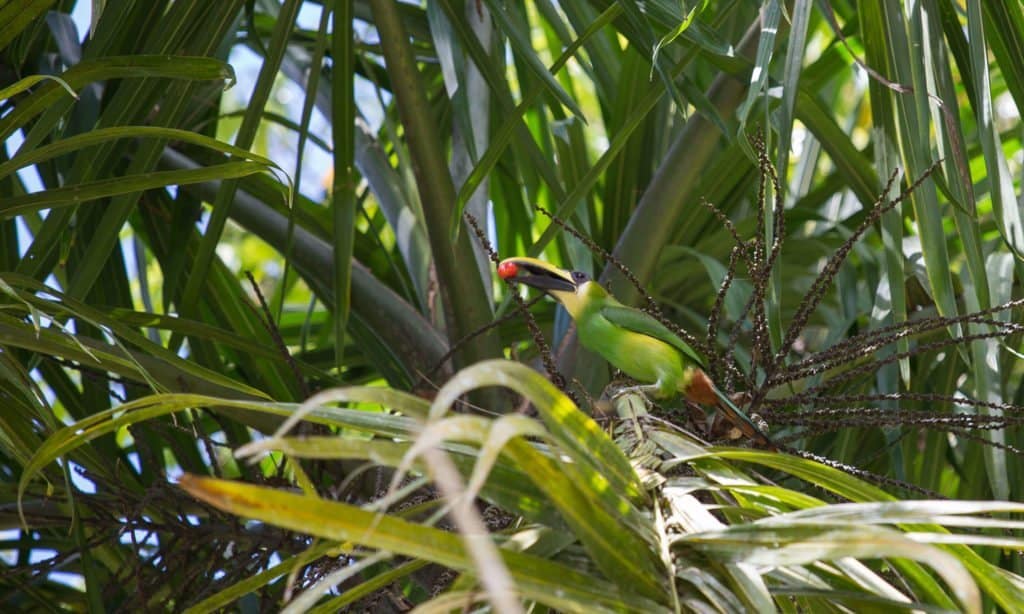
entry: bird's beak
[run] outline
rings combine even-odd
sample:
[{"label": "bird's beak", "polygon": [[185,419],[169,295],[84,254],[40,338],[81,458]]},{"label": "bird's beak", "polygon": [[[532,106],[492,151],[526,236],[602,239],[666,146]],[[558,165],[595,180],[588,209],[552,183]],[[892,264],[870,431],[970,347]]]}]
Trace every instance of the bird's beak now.
[{"label": "bird's beak", "polygon": [[546,292],[564,292],[575,293],[577,286],[570,272],[559,268],[541,260],[525,257],[503,259],[498,266],[498,274],[502,279],[519,282]]}]

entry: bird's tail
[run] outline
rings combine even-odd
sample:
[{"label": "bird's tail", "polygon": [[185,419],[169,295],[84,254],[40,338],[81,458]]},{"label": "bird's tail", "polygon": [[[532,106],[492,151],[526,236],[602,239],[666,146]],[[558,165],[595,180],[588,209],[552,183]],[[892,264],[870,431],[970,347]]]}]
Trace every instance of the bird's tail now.
[{"label": "bird's tail", "polygon": [[746,437],[760,447],[775,451],[779,449],[764,432],[723,392],[719,389],[703,370],[697,369],[690,381],[688,395],[690,399],[702,404],[715,406],[728,421]]}]

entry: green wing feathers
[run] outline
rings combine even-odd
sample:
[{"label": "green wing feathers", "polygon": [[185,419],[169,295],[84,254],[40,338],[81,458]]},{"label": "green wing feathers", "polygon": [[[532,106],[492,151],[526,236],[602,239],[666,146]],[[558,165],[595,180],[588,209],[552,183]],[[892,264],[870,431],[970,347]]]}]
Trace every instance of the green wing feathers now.
[{"label": "green wing feathers", "polygon": [[644,312],[634,308],[619,304],[620,305],[608,305],[601,308],[601,315],[614,324],[628,330],[658,339],[678,349],[681,353],[698,366],[704,368],[704,359],[684,341],[653,317]]}]

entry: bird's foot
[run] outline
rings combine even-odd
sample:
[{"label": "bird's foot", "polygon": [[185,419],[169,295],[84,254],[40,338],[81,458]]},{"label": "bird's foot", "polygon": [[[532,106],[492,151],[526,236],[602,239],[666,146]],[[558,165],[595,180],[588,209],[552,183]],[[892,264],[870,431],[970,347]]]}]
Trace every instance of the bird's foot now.
[{"label": "bird's foot", "polygon": [[611,400],[614,401],[627,394],[642,394],[649,400],[656,398],[658,396],[659,388],[657,385],[635,385],[633,386],[626,386],[618,389],[611,394]]}]

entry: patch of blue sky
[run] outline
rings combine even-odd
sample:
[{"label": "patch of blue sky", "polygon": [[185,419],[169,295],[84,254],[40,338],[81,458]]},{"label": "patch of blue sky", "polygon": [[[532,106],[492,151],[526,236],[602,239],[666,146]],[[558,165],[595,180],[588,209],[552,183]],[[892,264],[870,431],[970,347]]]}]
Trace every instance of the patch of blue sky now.
[{"label": "patch of blue sky", "polygon": [[69,472],[72,483],[78,491],[88,494],[95,494],[97,491],[95,483],[83,475],[81,467],[74,462],[70,462],[69,466],[70,470]]}]

